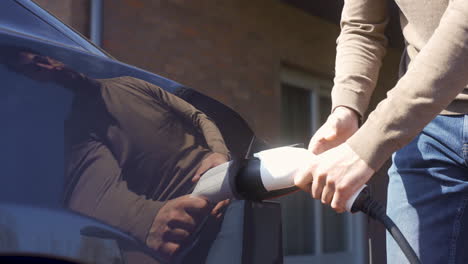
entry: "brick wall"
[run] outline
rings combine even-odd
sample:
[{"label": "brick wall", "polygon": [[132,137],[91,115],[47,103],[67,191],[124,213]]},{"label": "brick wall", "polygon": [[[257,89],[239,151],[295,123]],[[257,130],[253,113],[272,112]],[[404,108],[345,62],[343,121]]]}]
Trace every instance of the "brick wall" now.
[{"label": "brick wall", "polygon": [[35,0],[36,3],[47,10],[51,13],[56,16],[65,23],[78,31],[85,36],[89,36],[89,16],[90,0]]},{"label": "brick wall", "polygon": [[[274,143],[278,138],[280,119],[280,87],[279,72],[283,62],[329,78],[333,77],[335,49],[335,41],[340,29],[337,26],[311,16],[302,11],[273,0],[198,0],[160,0],[154,1],[132,0],[105,0],[103,44],[104,48],[119,59],[172,79],[199,90],[230,106],[240,113],[260,136]],[[393,67],[399,59],[389,59]]]}]

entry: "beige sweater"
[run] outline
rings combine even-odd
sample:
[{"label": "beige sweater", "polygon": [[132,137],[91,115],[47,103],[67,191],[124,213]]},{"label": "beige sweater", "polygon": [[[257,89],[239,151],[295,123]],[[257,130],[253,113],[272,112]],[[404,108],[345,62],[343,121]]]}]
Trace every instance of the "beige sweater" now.
[{"label": "beige sweater", "polygon": [[[396,0],[399,7],[402,30],[406,41],[406,46],[401,65],[402,76],[395,86],[371,114],[363,125],[347,142],[356,153],[374,169],[379,169],[392,153],[411,141],[437,114],[468,114],[468,89],[464,89],[468,83],[468,19],[468,0]],[[388,20],[388,0],[345,0],[341,24],[342,30],[337,42],[337,51],[335,84],[332,93],[333,109],[339,106],[347,106],[357,111],[362,116],[366,110],[377,80],[382,58],[385,54],[386,40],[384,30]]]}]

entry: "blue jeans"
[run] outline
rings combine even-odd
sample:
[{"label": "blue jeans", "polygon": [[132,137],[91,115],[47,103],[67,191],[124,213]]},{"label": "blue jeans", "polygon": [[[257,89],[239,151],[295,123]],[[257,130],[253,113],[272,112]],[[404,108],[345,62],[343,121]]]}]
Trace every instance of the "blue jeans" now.
[{"label": "blue jeans", "polygon": [[[393,163],[389,171],[389,179],[387,213],[401,230],[418,255],[422,263],[468,263],[468,115],[448,116],[439,115],[427,125],[424,129],[413,141],[393,155],[392,159]],[[407,260],[391,236],[387,232],[387,263],[407,263]]]}]

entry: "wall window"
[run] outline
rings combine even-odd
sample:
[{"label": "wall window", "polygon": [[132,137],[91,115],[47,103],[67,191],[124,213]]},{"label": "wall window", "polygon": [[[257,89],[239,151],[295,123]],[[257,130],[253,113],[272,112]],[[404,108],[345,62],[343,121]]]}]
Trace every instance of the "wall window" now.
[{"label": "wall window", "polygon": [[[278,199],[282,204],[283,238],[283,248],[286,264],[295,263],[365,263],[365,236],[364,219],[362,215],[352,215],[348,213],[340,214],[335,213],[329,206],[324,206],[319,201],[313,200],[306,192],[299,192]],[[309,141],[314,132],[326,121],[331,109],[331,103],[330,94],[332,86],[331,79],[323,78],[298,70],[283,66],[281,74],[281,96],[282,144],[287,145],[300,143],[304,148],[308,146]]]}]

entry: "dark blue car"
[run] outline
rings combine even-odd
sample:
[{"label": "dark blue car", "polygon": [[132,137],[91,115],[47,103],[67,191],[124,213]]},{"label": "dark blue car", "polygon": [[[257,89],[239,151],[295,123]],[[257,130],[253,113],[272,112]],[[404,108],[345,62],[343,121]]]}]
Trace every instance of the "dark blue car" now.
[{"label": "dark blue car", "polygon": [[[241,117],[235,112],[217,101],[181,84],[118,61],[32,2],[25,0],[2,0],[0,4],[0,165],[0,263],[267,263],[282,263],[280,210],[278,204],[241,201],[231,202],[214,224],[205,218],[190,235],[190,239],[169,257],[149,245],[145,239],[148,221],[142,219],[150,215],[143,209],[168,202],[190,192],[192,185],[186,178],[196,170],[205,154],[214,148],[207,137],[222,138],[224,147],[229,150],[227,158],[241,159],[264,147]],[[208,136],[197,122],[183,116],[195,116],[210,126]],[[165,110],[155,112],[159,119],[154,118],[152,103]],[[147,139],[148,133],[158,134],[156,141]],[[148,178],[133,178],[145,174],[156,176]],[[161,175],[179,175],[173,178]]]}]

